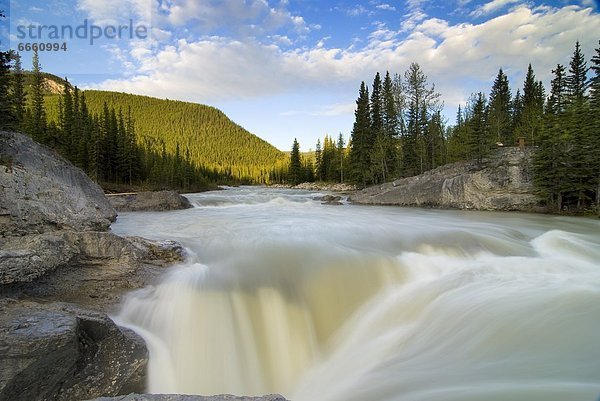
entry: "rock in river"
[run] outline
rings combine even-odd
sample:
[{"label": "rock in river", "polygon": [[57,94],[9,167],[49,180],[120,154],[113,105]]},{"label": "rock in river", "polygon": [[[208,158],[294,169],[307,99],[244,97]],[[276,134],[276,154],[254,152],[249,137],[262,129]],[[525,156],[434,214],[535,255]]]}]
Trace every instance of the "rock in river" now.
[{"label": "rock in river", "polygon": [[17,302],[5,299],[0,301],[0,401],[27,401],[38,400],[71,401],[143,390],[148,354],[143,340],[130,330],[117,327],[105,314],[83,310],[69,304],[53,303],[43,305],[31,302]]},{"label": "rock in river", "polygon": [[188,199],[174,191],[157,191],[153,192],[143,192],[124,194],[113,194],[108,196],[109,201],[115,208],[118,212],[143,211],[164,211],[186,209],[192,207]]}]

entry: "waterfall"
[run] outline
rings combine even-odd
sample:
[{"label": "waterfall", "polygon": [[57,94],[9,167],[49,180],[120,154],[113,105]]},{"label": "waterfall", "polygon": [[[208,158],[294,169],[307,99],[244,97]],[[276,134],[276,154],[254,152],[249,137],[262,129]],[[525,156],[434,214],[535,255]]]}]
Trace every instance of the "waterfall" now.
[{"label": "waterfall", "polygon": [[595,400],[600,394],[600,223],[590,220],[537,216],[349,206],[327,207],[312,200],[316,194],[243,188],[191,196],[197,207],[188,211],[163,214],[125,214],[115,228],[121,233],[178,239],[190,249],[189,261],[170,270],[158,285],[137,291],[129,296],[115,320],[144,336],[150,351],[148,391],[162,393],[212,394],[227,393],[254,395],[277,392],[296,400]]}]

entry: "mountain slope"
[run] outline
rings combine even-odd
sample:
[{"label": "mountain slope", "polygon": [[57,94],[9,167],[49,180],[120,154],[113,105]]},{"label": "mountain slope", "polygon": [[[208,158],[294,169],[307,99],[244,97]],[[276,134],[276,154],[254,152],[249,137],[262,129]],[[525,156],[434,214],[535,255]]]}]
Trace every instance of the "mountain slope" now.
[{"label": "mountain slope", "polygon": [[[230,120],[224,113],[214,107],[198,104],[122,93],[90,90],[84,92],[89,111],[95,114],[101,113],[105,102],[109,108],[120,109],[126,118],[129,110],[135,122],[136,137],[139,144],[150,150],[162,152],[163,146],[167,154],[174,155],[178,147],[181,154],[185,156],[189,151],[189,159],[198,166],[202,166],[220,173],[229,174],[238,180],[262,183],[269,181],[269,174],[275,166],[283,164],[285,157],[284,153]],[[57,121],[59,96],[47,96],[47,106],[49,119]]]}]

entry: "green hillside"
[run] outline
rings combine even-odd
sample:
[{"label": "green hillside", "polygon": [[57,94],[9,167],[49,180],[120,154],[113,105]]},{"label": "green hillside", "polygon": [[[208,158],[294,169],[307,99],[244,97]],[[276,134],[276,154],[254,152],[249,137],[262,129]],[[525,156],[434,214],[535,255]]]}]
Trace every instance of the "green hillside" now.
[{"label": "green hillside", "polygon": [[[257,183],[270,182],[269,176],[275,167],[284,163],[285,154],[233,122],[222,112],[214,107],[198,104],[122,93],[90,90],[84,92],[87,105],[91,113],[98,114],[102,112],[105,102],[110,109],[122,110],[125,115],[130,108],[135,124],[135,133],[138,144],[151,151],[160,152],[164,149],[168,155],[175,155],[178,147],[183,155],[189,151],[190,161],[201,167],[215,171],[221,174],[226,174],[238,180]],[[46,105],[49,121],[58,121],[59,95],[46,96]]]}]

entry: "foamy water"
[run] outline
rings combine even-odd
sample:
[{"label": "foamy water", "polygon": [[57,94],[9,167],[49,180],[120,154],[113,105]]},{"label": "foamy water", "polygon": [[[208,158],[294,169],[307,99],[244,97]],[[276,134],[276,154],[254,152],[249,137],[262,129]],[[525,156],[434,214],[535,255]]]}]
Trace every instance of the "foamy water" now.
[{"label": "foamy water", "polygon": [[169,270],[161,284],[132,293],[115,319],[139,332],[147,341],[150,353],[148,392],[204,394],[230,393],[251,395],[278,392],[292,400],[533,400],[596,401],[600,393],[600,222],[589,219],[529,215],[354,206],[325,206],[314,200],[318,193],[254,188],[240,188],[188,196],[195,208],[167,213],[123,213],[114,227],[115,233],[178,240],[190,250],[189,261]]}]

